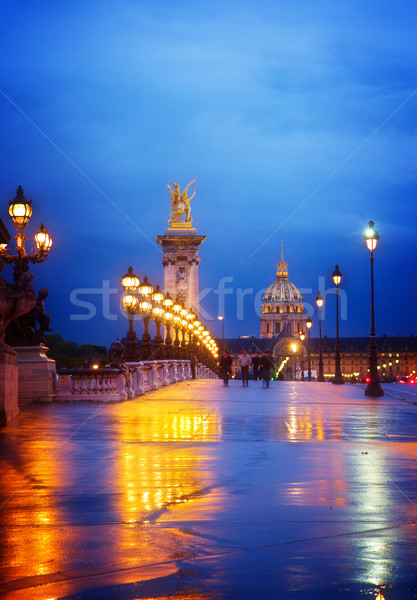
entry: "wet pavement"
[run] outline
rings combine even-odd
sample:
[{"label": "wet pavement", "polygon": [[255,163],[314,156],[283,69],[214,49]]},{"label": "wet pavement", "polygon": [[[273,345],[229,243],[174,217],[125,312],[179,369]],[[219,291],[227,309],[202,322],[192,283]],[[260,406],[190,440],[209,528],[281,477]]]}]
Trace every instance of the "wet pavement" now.
[{"label": "wet pavement", "polygon": [[417,393],[412,386],[386,385],[389,396],[376,400],[365,397],[360,386],[278,381],[268,390],[255,381],[246,390],[237,381],[224,389],[220,381],[183,382],[127,402],[103,405],[84,403],[32,405],[23,409],[19,417],[0,433],[0,533],[0,597],[19,600],[94,599],[134,600],[142,598],[188,600],[304,598],[339,599],[367,598],[404,599],[417,598],[417,405]]}]

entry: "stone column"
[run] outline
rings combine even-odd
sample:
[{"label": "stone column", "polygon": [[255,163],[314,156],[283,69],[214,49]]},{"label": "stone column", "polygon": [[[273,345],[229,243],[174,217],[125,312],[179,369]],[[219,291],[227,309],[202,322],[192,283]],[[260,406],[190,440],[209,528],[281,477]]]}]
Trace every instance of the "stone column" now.
[{"label": "stone column", "polygon": [[55,400],[56,388],[56,365],[54,360],[47,357],[46,353],[49,348],[42,346],[25,346],[15,347],[17,354],[18,373],[19,385],[18,393],[19,399],[19,407],[32,402],[49,402]]},{"label": "stone column", "polygon": [[198,267],[201,260],[201,256],[193,256],[189,261],[189,282],[187,298],[187,307],[194,307],[195,312],[198,314],[199,310],[199,305],[198,301],[199,295],[199,274]]},{"label": "stone column", "polygon": [[164,266],[164,291],[169,293],[174,298],[178,295],[182,298],[186,308],[190,309],[198,315],[199,311],[199,288],[198,267],[201,259],[199,255],[199,246],[205,240],[206,236],[198,235],[197,230],[191,227],[185,227],[183,222],[176,226],[172,225],[162,236],[158,236],[156,240],[163,248],[163,254],[162,263]]},{"label": "stone column", "polygon": [[18,402],[18,369],[16,352],[12,349],[4,346],[0,348],[0,427],[3,427],[19,413]]}]

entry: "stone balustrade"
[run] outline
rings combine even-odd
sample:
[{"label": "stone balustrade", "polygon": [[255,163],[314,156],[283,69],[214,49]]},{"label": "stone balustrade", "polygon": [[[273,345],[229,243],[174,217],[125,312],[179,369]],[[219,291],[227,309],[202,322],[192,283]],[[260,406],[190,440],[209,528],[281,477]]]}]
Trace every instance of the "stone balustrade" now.
[{"label": "stone balustrade", "polygon": [[[115,368],[93,369],[62,369],[58,372],[56,401],[120,401],[134,398],[149,391],[158,389],[165,386],[192,378],[190,360],[156,360],[127,363],[127,370]],[[196,378],[200,379],[217,377],[210,369],[198,362],[196,366]]]}]

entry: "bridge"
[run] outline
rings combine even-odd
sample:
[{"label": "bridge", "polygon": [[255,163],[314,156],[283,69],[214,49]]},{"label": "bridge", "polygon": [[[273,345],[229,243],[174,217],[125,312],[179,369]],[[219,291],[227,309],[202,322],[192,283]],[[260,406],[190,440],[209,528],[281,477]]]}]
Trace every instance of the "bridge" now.
[{"label": "bridge", "polygon": [[66,402],[27,406],[0,436],[0,452],[3,464],[0,476],[2,545],[0,596],[10,599],[81,598],[199,598],[299,598],[372,598],[411,597],[408,590],[416,583],[417,495],[414,483],[417,466],[417,398],[411,386],[387,386],[384,398],[373,400],[365,397],[359,386],[277,381],[268,389],[253,381],[248,389],[233,380],[229,388],[223,388],[219,380],[185,380],[124,402],[85,403]]}]

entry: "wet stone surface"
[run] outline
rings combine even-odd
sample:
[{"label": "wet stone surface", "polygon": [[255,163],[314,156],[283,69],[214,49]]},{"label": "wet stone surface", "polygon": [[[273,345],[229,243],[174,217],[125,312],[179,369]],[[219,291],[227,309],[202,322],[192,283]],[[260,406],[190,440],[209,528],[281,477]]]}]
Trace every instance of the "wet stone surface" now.
[{"label": "wet stone surface", "polygon": [[360,386],[280,382],[264,390],[259,382],[251,382],[248,389],[233,381],[228,389],[218,381],[184,382],[124,403],[109,404],[75,403],[27,406],[10,426],[0,431],[0,532],[0,597],[14,599],[183,599],[204,600],[219,599],[332,598],[417,598],[417,405],[417,393],[409,386],[389,385],[383,399],[366,398]]}]

